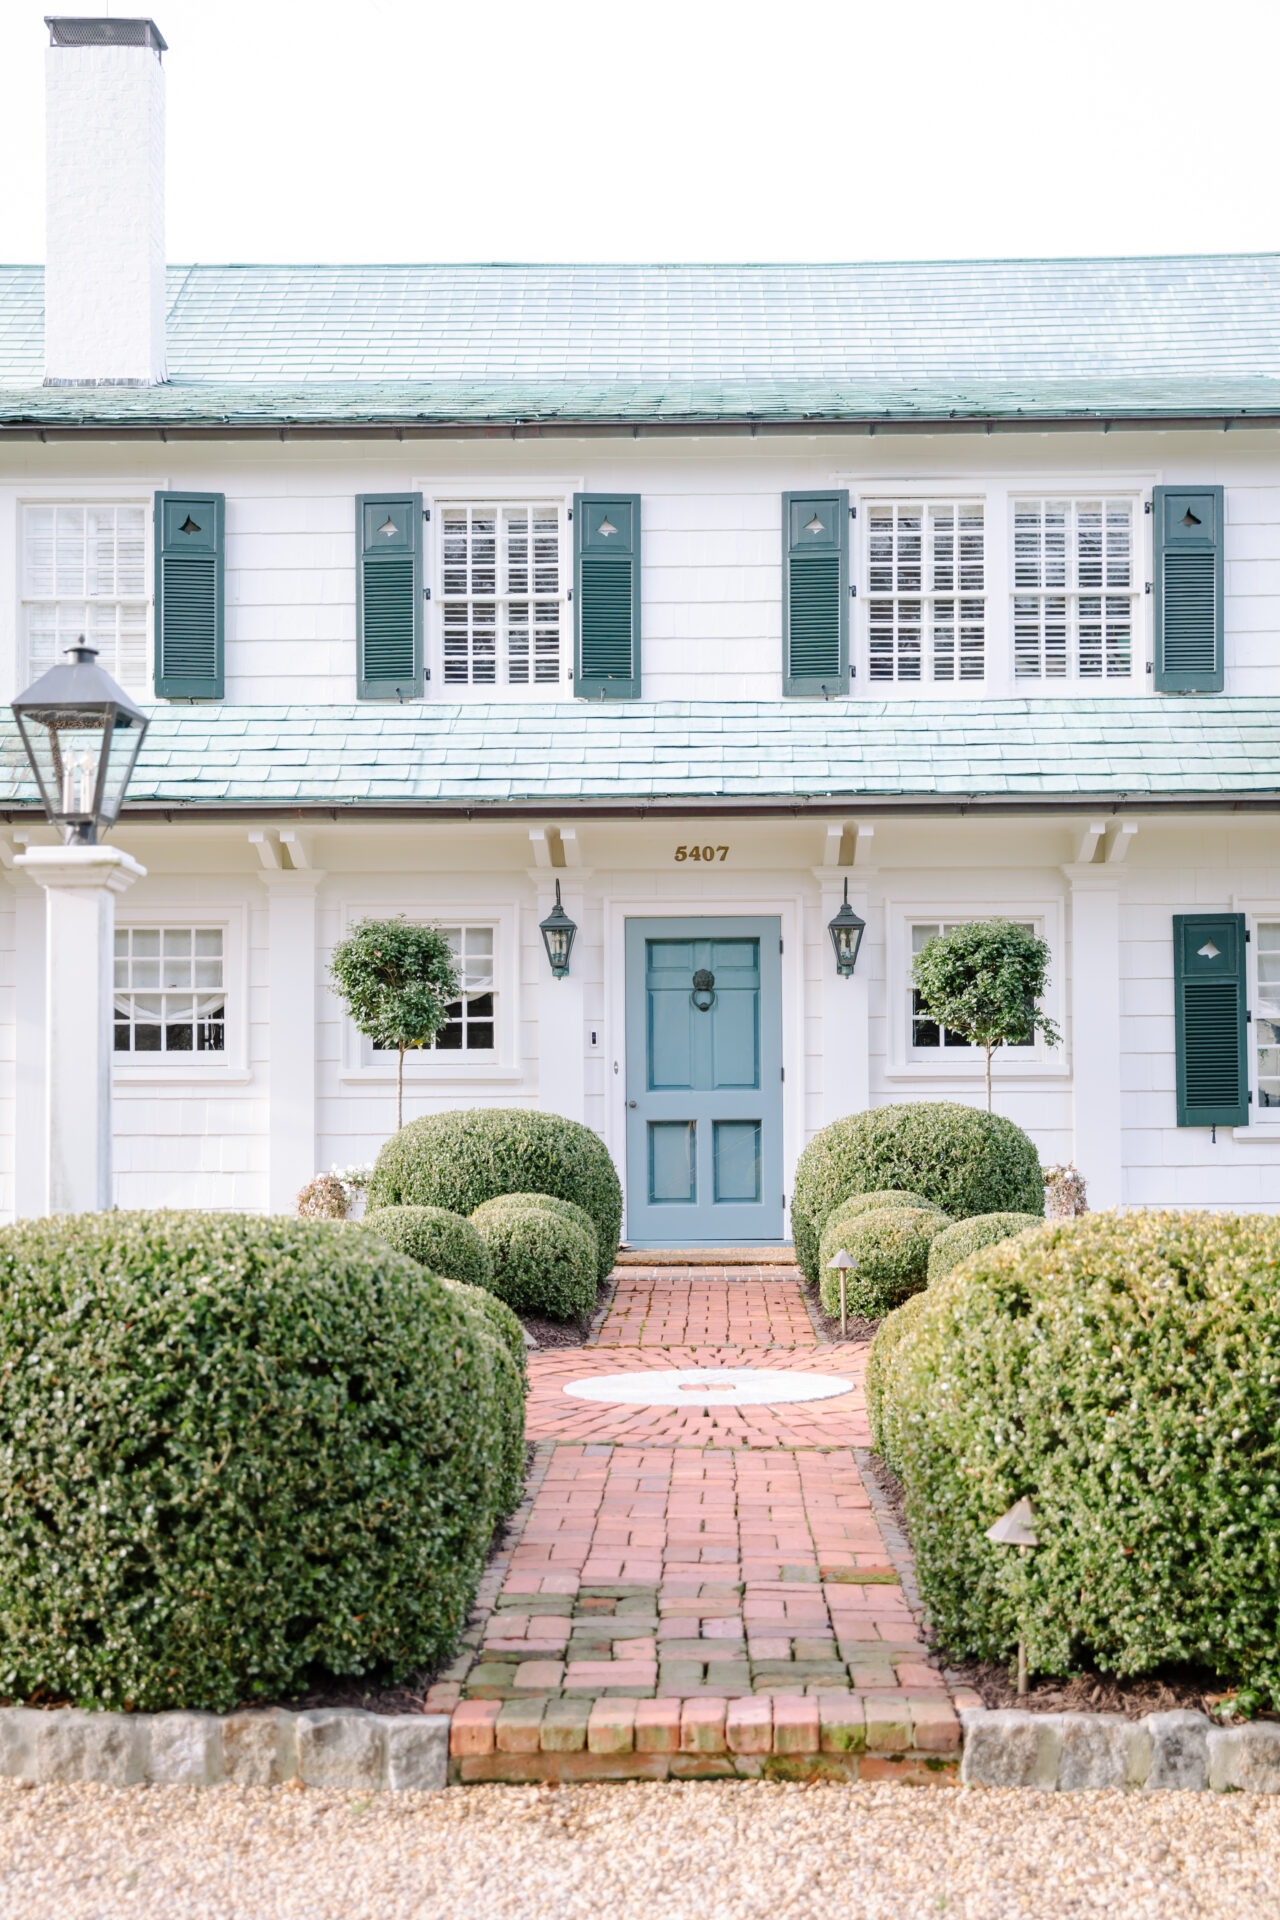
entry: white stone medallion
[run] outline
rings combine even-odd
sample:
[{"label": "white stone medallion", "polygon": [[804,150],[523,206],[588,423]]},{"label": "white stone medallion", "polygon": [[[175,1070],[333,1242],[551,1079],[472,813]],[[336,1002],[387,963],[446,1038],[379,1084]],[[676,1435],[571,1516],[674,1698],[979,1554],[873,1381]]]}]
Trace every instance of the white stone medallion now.
[{"label": "white stone medallion", "polygon": [[826,1399],[851,1391],[854,1383],[843,1377],[794,1371],[741,1368],[702,1368],[698,1369],[652,1370],[589,1376],[564,1384],[564,1393],[584,1399],[641,1406],[761,1406]]}]

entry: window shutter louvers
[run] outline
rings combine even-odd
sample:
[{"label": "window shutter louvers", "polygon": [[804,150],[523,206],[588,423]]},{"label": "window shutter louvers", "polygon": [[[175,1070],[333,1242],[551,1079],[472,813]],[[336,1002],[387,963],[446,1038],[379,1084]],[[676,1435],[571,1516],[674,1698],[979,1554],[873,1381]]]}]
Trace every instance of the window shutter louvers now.
[{"label": "window shutter louvers", "polygon": [[1223,621],[1223,490],[1221,486],[1185,487],[1155,487],[1153,494],[1154,544],[1155,684],[1158,691],[1174,693],[1219,693],[1224,687]]},{"label": "window shutter louvers", "polygon": [[848,657],[848,491],[834,491],[816,494],[783,494],[783,693],[788,696],[842,695],[847,689]]},{"label": "window shutter louvers", "polygon": [[224,691],[224,535],[225,497],[221,494],[160,492],[155,495],[155,691],[159,698],[221,699]]},{"label": "window shutter louvers", "polygon": [[575,691],[579,697],[637,699],[641,697],[640,548],[640,495],[574,495],[574,529]]},{"label": "window shutter louvers", "polygon": [[1175,1038],[1177,1079],[1177,1125],[1187,1127],[1247,1124],[1249,1099],[1247,1062],[1245,918],[1242,914],[1174,915]]},{"label": "window shutter louvers", "polygon": [[423,662],[422,499],[420,492],[390,496],[358,496],[356,504],[357,552],[357,697],[390,700],[421,697],[424,684]]}]

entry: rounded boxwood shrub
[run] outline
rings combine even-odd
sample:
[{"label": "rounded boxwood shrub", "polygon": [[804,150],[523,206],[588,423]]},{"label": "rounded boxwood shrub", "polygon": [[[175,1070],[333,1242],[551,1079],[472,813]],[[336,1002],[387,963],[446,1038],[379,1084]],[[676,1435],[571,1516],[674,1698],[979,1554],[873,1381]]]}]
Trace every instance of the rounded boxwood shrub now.
[{"label": "rounded boxwood shrub", "polygon": [[930,1243],[948,1224],[946,1216],[934,1208],[883,1207],[829,1226],[821,1241],[819,1290],[822,1306],[829,1315],[840,1313],[839,1273],[827,1264],[843,1247],[858,1263],[847,1273],[847,1305],[850,1312],[869,1317],[882,1315],[925,1286]]},{"label": "rounded boxwood shrub", "polygon": [[943,1277],[971,1253],[1044,1223],[1043,1217],[1021,1212],[992,1212],[953,1223],[932,1242],[928,1262],[928,1279],[931,1283]]},{"label": "rounded boxwood shrub", "polygon": [[[1092,1215],[1023,1234],[979,1251],[910,1305],[909,1337],[891,1333],[875,1405],[878,1436],[902,1476],[923,1596],[943,1646],[953,1654],[1005,1659],[1024,1631],[1032,1670],[1057,1675],[1090,1663],[1122,1677],[1189,1662],[1280,1702],[1280,1219],[1258,1215],[1142,1212]],[[984,1531],[1023,1495],[1031,1499],[1040,1545],[1026,1556],[989,1543]]]},{"label": "rounded boxwood shrub", "polygon": [[437,1276],[445,1287],[461,1300],[476,1322],[485,1339],[495,1344],[495,1384],[503,1435],[502,1462],[496,1494],[497,1514],[501,1519],[511,1515],[522,1496],[526,1462],[525,1417],[527,1382],[526,1349],[523,1330],[513,1311],[488,1288],[470,1285],[444,1276]]},{"label": "rounded boxwood shrub", "polygon": [[883,1208],[912,1208],[941,1213],[927,1198],[919,1194],[901,1190],[889,1189],[853,1195],[842,1201],[831,1211],[822,1227],[821,1238],[824,1243],[830,1228],[846,1224],[866,1212]]},{"label": "rounded boxwood shrub", "polygon": [[364,1215],[363,1226],[437,1275],[446,1276],[474,1287],[487,1287],[491,1274],[491,1262],[484,1240],[469,1220],[446,1209],[432,1206],[391,1206]]},{"label": "rounded boxwood shrub", "polygon": [[392,1205],[436,1205],[469,1216],[484,1202],[498,1195],[537,1192],[573,1202],[588,1212],[598,1235],[598,1276],[603,1279],[611,1271],[619,1242],[622,1200],[618,1175],[606,1146],[591,1129],[561,1116],[517,1109],[455,1110],[415,1120],[389,1139],[380,1151],[369,1189],[369,1209]]},{"label": "rounded boxwood shrub", "polygon": [[568,1322],[583,1320],[594,1307],[598,1287],[595,1239],[578,1224],[536,1204],[524,1208],[508,1207],[481,1210],[475,1224],[484,1238],[492,1261],[491,1289],[515,1311]]},{"label": "rounded boxwood shrub", "polygon": [[472,1216],[473,1224],[477,1225],[491,1214],[513,1208],[517,1210],[540,1209],[572,1222],[584,1231],[597,1246],[597,1268],[598,1264],[598,1237],[594,1222],[584,1209],[569,1201],[550,1195],[533,1193],[496,1196],[476,1209]]},{"label": "rounded boxwood shrub", "polygon": [[791,1218],[797,1259],[811,1285],[817,1281],[818,1244],[823,1225],[837,1204],[851,1195],[893,1188],[917,1193],[955,1219],[1002,1209],[1044,1214],[1043,1179],[1034,1145],[1024,1132],[1004,1117],[959,1104],[922,1102],[870,1109],[836,1121],[818,1133],[802,1152],[797,1168]]},{"label": "rounded boxwood shrub", "polygon": [[303,1689],[316,1672],[403,1679],[445,1657],[465,1623],[497,1517],[510,1449],[495,1362],[500,1350],[465,1302],[377,1237],[351,1225],[174,1212],[63,1216],[0,1229],[0,1696],[64,1699],[82,1707],[223,1709]]}]

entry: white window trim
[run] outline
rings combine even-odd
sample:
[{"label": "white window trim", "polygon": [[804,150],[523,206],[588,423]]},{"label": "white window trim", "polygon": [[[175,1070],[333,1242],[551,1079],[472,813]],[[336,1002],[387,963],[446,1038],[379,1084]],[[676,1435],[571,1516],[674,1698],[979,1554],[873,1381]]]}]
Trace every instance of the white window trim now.
[{"label": "white window trim", "polygon": [[[426,574],[431,593],[425,608],[424,656],[429,675],[425,691],[429,700],[452,704],[522,704],[573,700],[574,631],[571,592],[573,581],[573,546],[571,512],[574,493],[585,490],[581,476],[497,475],[476,479],[464,473],[448,477],[414,477],[413,484],[430,516],[426,526]],[[561,627],[560,673],[556,682],[485,686],[446,684],[444,676],[443,628],[442,510],[448,506],[501,505],[524,506],[538,504],[554,505],[558,514]]]},{"label": "white window trim", "polygon": [[[1008,627],[1009,673],[1014,691],[1029,697],[1049,697],[1059,692],[1080,697],[1099,697],[1147,690],[1154,677],[1145,670],[1153,657],[1152,615],[1146,612],[1146,584],[1150,576],[1150,535],[1145,526],[1144,494],[1139,490],[1110,486],[1090,490],[1073,485],[1033,489],[1020,485],[1010,485],[1006,501],[1006,534],[1008,557],[1005,615]],[[1015,506],[1019,499],[1114,502],[1123,500],[1131,509],[1131,585],[1129,589],[1018,589],[1015,578]],[[1058,592],[1069,602],[1078,603],[1082,597],[1125,597],[1131,602],[1130,671],[1126,676],[1082,676],[1076,669],[1078,647],[1071,648],[1071,670],[1059,677],[1016,675],[1014,602],[1019,596],[1043,600]]]},{"label": "white window trim", "polygon": [[[441,925],[492,926],[494,934],[495,1049],[470,1059],[462,1053],[410,1048],[404,1057],[405,1086],[445,1089],[518,1082],[527,1077],[517,1055],[520,1030],[520,964],[521,916],[519,903],[513,899],[483,902],[452,899],[425,904],[341,902],[339,912],[343,938],[358,921],[369,918],[395,918],[402,914],[411,921]],[[338,1003],[343,1031],[340,1085],[394,1085],[397,1077],[396,1055],[377,1053]]]},{"label": "white window trim", "polygon": [[246,907],[232,904],[211,908],[195,906],[148,907],[131,903],[127,909],[117,907],[116,928],[218,928],[223,932],[226,1009],[224,1048],[221,1055],[193,1054],[113,1055],[113,1079],[117,1086],[192,1084],[201,1086],[245,1083],[253,1078],[248,1059],[248,915]]},{"label": "white window trim", "polygon": [[1068,1078],[1071,1068],[1065,1024],[1064,917],[1062,900],[1004,898],[978,901],[931,896],[916,900],[886,902],[886,985],[888,1050],[884,1079],[920,1082],[964,1082],[979,1086],[985,1085],[984,1057],[980,1048],[914,1050],[911,1043],[910,995],[912,962],[911,931],[912,924],[1002,918],[1030,921],[1050,946],[1050,974],[1041,1009],[1065,1035],[1056,1047],[1050,1047],[1038,1031],[1031,1051],[1016,1053],[1001,1047],[993,1057],[993,1081]]},{"label": "white window trim", "polygon": [[89,482],[52,485],[24,485],[14,490],[12,524],[14,597],[12,607],[13,634],[12,653],[15,690],[28,683],[35,673],[27,657],[25,610],[29,597],[25,591],[24,510],[29,506],[136,506],[142,509],[144,545],[142,603],[145,607],[146,625],[143,679],[124,688],[134,699],[154,699],[155,630],[154,589],[154,494],[168,489],[167,478],[133,484]]},{"label": "white window trim", "polygon": [[1280,1136],[1280,1107],[1264,1108],[1259,1104],[1257,1057],[1257,1010],[1259,1005],[1257,924],[1262,921],[1280,921],[1280,899],[1266,900],[1232,898],[1231,911],[1244,914],[1248,932],[1252,937],[1246,942],[1246,1000],[1250,1018],[1247,1024],[1247,1072],[1250,1100],[1248,1124],[1231,1129],[1233,1139],[1246,1143],[1251,1141],[1273,1147]]},{"label": "white window trim", "polygon": [[[986,698],[1127,697],[1154,692],[1153,600],[1147,589],[1152,577],[1152,531],[1145,504],[1164,477],[1163,469],[1102,475],[1095,471],[1020,472],[1003,469],[996,472],[913,473],[870,476],[864,470],[832,472],[831,483],[847,488],[853,509],[851,577],[857,584],[851,635],[851,658],[856,670],[850,685],[851,698],[917,701]],[[1014,677],[1013,500],[1020,497],[1085,499],[1130,498],[1136,503],[1133,560],[1137,607],[1133,632],[1133,669],[1128,679],[1090,681],[1069,676],[1059,681],[1019,680]],[[869,638],[867,506],[880,501],[981,501],[984,505],[986,678],[981,681],[871,681],[869,677]]]},{"label": "white window trim", "polygon": [[[851,531],[855,546],[853,578],[857,581],[853,635],[855,671],[852,683],[872,699],[883,697],[922,699],[973,698],[990,691],[992,667],[991,585],[992,573],[991,508],[985,488],[971,484],[963,486],[943,475],[942,483],[891,490],[887,487],[866,488],[859,493]],[[922,615],[922,678],[915,680],[871,679],[871,614],[869,511],[874,506],[931,505],[944,506],[981,506],[983,515],[983,589],[981,593],[937,593],[923,586],[919,598],[922,610],[936,599],[982,600],[984,676],[980,679],[933,680],[924,669],[932,663],[932,642],[925,637],[926,623]],[[927,545],[922,547],[922,581],[928,565]]]}]

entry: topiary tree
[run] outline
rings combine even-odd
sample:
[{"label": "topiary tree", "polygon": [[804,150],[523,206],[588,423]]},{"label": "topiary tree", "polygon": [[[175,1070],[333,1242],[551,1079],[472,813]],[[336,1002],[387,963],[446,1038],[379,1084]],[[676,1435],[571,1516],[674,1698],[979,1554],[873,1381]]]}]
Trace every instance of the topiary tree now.
[{"label": "topiary tree", "polygon": [[985,1051],[986,1111],[992,1111],[992,1057],[1000,1046],[1026,1043],[1040,1031],[1051,1046],[1061,1038],[1055,1025],[1037,1005],[1045,990],[1050,954],[1047,943],[1028,929],[1004,918],[962,924],[929,939],[914,959],[913,979],[927,1017]]},{"label": "topiary tree", "polygon": [[444,933],[436,926],[411,922],[401,916],[388,920],[363,919],[333,948],[329,975],[358,1029],[378,1046],[397,1049],[396,1127],[403,1127],[403,1073],[405,1051],[430,1045],[446,1023],[450,1003],[462,992],[457,960]]}]

